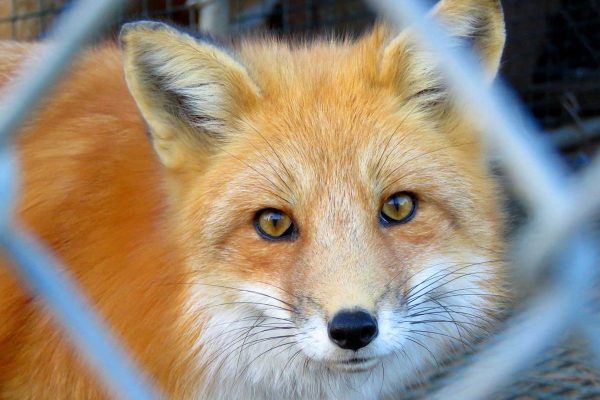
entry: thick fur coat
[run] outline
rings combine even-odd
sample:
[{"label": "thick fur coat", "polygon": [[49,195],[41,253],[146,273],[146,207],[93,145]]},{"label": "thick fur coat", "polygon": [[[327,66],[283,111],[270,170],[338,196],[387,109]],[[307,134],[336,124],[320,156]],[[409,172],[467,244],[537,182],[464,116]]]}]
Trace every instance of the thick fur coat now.
[{"label": "thick fur coat", "polygon": [[[492,178],[477,133],[445,87],[428,54],[414,44],[410,28],[399,33],[380,25],[358,40],[325,40],[291,43],[268,39],[249,39],[227,48],[158,23],[142,22],[124,26],[119,46],[110,44],[86,51],[26,124],[14,146],[22,167],[22,192],[14,218],[41,237],[53,249],[112,330],[165,395],[174,399],[361,399],[393,398],[456,348],[467,347],[489,327],[502,306],[504,286],[502,199]],[[0,399],[102,398],[108,395],[41,304],[16,281],[6,261],[0,265]],[[503,13],[497,0],[443,0],[432,14],[446,25],[457,40],[474,46],[490,81],[497,72],[504,41]],[[327,333],[332,316],[344,309],[364,309],[377,319],[378,336],[358,351],[339,348]],[[0,82],[6,89],[22,67],[47,44],[0,43]],[[268,240],[256,232],[256,214],[265,209],[277,209],[292,220],[296,234],[284,240]],[[383,203],[396,193],[410,193],[415,200],[414,217],[405,223],[384,225],[380,218]]]}]

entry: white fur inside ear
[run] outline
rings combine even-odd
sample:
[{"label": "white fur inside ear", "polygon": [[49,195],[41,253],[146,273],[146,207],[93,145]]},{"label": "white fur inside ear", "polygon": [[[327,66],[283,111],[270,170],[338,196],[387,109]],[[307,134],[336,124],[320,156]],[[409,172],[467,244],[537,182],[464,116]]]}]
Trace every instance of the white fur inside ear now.
[{"label": "white fur inside ear", "polygon": [[212,43],[197,40],[191,36],[159,23],[132,23],[123,28],[121,38],[126,80],[130,91],[149,127],[149,131],[155,141],[155,149],[166,166],[176,166],[199,157],[192,152],[197,145],[210,145],[215,140],[226,140],[228,136],[234,133],[236,119],[260,97],[260,91],[244,66],[225,50]]},{"label": "white fur inside ear", "polygon": [[[198,128],[213,132],[221,132],[227,120],[232,117],[229,104],[235,100],[228,89],[229,83],[214,75],[220,75],[214,66],[206,66],[206,72],[197,63],[186,60],[187,54],[175,52],[170,48],[161,48],[140,56],[139,62],[144,65],[143,69],[148,76],[144,78],[152,82],[162,93],[155,94],[165,96],[166,107],[170,107],[175,117],[186,118],[187,122]],[[220,73],[225,75],[225,69]]]},{"label": "white fur inside ear", "polygon": [[[482,65],[481,72],[490,83],[496,75],[499,67],[506,36],[502,9],[499,0],[441,0],[431,14],[447,31],[452,46],[470,46],[477,53]],[[424,50],[413,37],[414,33],[409,26],[403,31],[396,35],[386,46],[383,52],[382,69],[382,76],[387,79],[401,80],[406,85],[415,89],[412,93],[440,87],[440,77],[434,60],[438,57],[433,57]]]}]

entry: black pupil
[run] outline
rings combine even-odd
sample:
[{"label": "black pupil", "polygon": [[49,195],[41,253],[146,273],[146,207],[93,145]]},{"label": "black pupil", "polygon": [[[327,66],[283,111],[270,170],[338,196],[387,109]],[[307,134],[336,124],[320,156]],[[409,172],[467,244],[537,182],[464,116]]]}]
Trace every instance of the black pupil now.
[{"label": "black pupil", "polygon": [[271,222],[274,228],[277,228],[278,225],[283,218],[283,217],[281,214],[277,213],[272,213],[270,217]]},{"label": "black pupil", "polygon": [[396,196],[391,199],[392,200],[392,204],[396,210],[396,211],[400,211],[401,203],[404,203],[404,199],[402,197],[402,199],[398,196]]}]

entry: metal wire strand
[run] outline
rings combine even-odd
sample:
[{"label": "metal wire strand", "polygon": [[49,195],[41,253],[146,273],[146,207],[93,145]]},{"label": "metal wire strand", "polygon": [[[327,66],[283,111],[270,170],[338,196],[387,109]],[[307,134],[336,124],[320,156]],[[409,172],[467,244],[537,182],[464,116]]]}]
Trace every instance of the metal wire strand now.
[{"label": "metal wire strand", "polygon": [[61,17],[42,53],[25,62],[23,71],[4,96],[0,108],[0,194],[1,213],[0,218],[0,244],[4,247],[18,274],[35,294],[42,299],[81,352],[103,380],[107,387],[117,398],[138,399],[154,399],[156,392],[151,389],[147,381],[113,339],[82,296],[75,285],[66,275],[65,269],[32,237],[10,226],[10,206],[17,180],[14,159],[7,148],[10,138],[68,65],[73,57],[86,41],[93,37],[115,9],[120,5],[121,0],[80,0]]},{"label": "metal wire strand", "polygon": [[[497,150],[513,184],[532,213],[552,235],[548,235],[543,230],[538,243],[544,243],[542,251],[532,248],[531,243],[524,243],[516,258],[520,269],[526,268],[532,276],[549,255],[554,255],[575,231],[576,222],[592,216],[598,204],[597,186],[591,183],[600,181],[600,161],[597,160],[578,186],[569,181],[559,159],[549,151],[548,145],[537,138],[535,126],[521,109],[514,105],[519,103],[501,83],[487,90],[476,65],[475,56],[465,49],[454,49],[447,36],[432,20],[425,17],[427,11],[422,4],[412,0],[369,0],[375,8],[399,26],[411,26],[419,45],[431,51],[450,88],[466,103],[466,109],[477,110],[478,118],[474,121],[485,135],[490,145]],[[460,398],[465,400],[489,398],[495,391],[515,377],[516,373],[533,362],[542,351],[562,337],[587,297],[581,295],[590,291],[589,284],[596,258],[593,241],[582,236],[574,240],[565,257],[560,260],[561,272],[551,286],[539,291],[521,317],[497,343],[482,352],[478,360],[459,375],[456,380],[433,396],[434,399]],[[565,211],[578,201],[584,205],[576,218],[552,218],[558,212]],[[526,239],[528,235],[521,235],[520,240]]]}]

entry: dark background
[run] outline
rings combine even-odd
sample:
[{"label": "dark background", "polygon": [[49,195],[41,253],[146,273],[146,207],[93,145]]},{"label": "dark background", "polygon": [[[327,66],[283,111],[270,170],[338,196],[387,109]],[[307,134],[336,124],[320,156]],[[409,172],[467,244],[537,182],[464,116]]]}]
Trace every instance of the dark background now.
[{"label": "dark background", "polygon": [[[503,0],[507,25],[508,40],[502,70],[503,76],[514,88],[540,124],[563,151],[577,164],[584,164],[600,139],[600,0]],[[310,36],[317,34],[342,34],[355,35],[368,28],[374,22],[374,15],[361,0],[212,0],[224,2],[229,6],[227,13],[227,33],[234,36],[246,31],[269,31],[279,35]],[[0,38],[30,39],[42,38],[57,14],[69,7],[70,0],[0,0]],[[113,35],[121,22],[143,18],[166,20],[198,29],[203,0],[132,0],[121,9],[108,34]]]}]

